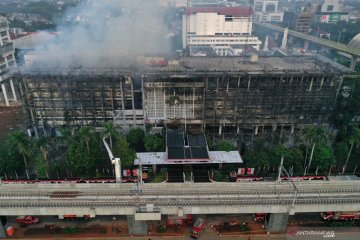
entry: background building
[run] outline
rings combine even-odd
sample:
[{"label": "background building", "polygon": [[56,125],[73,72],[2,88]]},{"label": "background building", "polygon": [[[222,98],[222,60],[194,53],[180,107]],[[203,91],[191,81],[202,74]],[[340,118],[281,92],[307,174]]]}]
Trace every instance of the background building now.
[{"label": "background building", "polygon": [[342,11],[342,7],[338,0],[323,0],[323,2],[320,6],[319,4],[318,7],[316,15],[316,21],[327,23],[335,23],[339,21],[349,21],[349,13],[347,12]]},{"label": "background building", "polygon": [[310,13],[305,11],[303,12],[286,12],[288,11],[284,12],[283,26],[296,31],[301,32],[307,33],[310,31],[310,27],[313,15]]},{"label": "background building", "polygon": [[250,7],[200,7],[198,8],[191,8],[187,9],[187,14],[183,16],[183,47],[184,49],[190,46],[210,46],[214,48],[215,52],[219,55],[232,55],[230,54],[238,55],[242,52],[244,47],[252,47],[259,50],[261,42],[257,37],[251,35],[252,33],[252,22],[251,17],[252,11]]},{"label": "background building", "polygon": [[3,100],[6,105],[9,106],[11,100],[17,101],[17,96],[13,80],[10,72],[12,68],[16,67],[14,52],[14,48],[12,43],[10,39],[8,22],[5,17],[0,17],[0,81],[1,85],[0,100]]},{"label": "background building", "polygon": [[264,22],[282,22],[283,18],[284,12],[278,10],[278,0],[255,0],[254,3],[255,18],[257,21]]}]

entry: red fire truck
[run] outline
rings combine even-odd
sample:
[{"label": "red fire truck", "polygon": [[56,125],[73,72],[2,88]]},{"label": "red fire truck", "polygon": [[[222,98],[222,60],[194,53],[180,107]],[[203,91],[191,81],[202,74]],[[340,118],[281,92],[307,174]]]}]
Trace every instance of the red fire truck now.
[{"label": "red fire truck", "polygon": [[322,212],[321,214],[321,218],[325,221],[346,221],[359,220],[360,218],[360,212]]},{"label": "red fire truck", "polygon": [[197,239],[204,229],[206,225],[205,219],[201,218],[197,218],[194,224],[192,229],[192,233],[191,237]]},{"label": "red fire truck", "polygon": [[40,222],[40,218],[39,217],[29,216],[21,216],[17,218],[16,221],[18,223],[22,226],[37,224]]},{"label": "red fire truck", "polygon": [[166,221],[166,225],[167,227],[182,226],[188,225],[192,224],[192,216],[191,214],[187,214],[182,217],[180,217],[176,215],[171,215],[167,217]]},{"label": "red fire truck", "polygon": [[265,215],[265,213],[256,213],[255,216],[254,220],[256,221],[254,222],[260,222],[258,223],[265,222],[266,213]]}]

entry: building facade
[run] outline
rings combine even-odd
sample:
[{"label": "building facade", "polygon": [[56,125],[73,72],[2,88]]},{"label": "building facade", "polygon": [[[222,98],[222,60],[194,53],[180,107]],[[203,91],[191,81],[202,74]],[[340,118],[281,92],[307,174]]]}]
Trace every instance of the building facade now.
[{"label": "building facade", "polygon": [[246,58],[237,57],[225,58],[216,57],[207,59],[205,64],[204,58],[183,58],[176,64],[159,67],[148,66],[138,67],[132,71],[123,70],[103,72],[95,70],[59,72],[55,71],[26,73],[23,78],[27,109],[35,126],[46,129],[66,124],[75,126],[90,125],[101,126],[103,121],[111,121],[124,129],[135,126],[142,127],[149,124],[155,127],[171,124],[188,126],[195,125],[219,134],[226,132],[236,133],[243,129],[254,131],[256,134],[264,128],[270,129],[289,128],[310,124],[325,124],[329,123],[338,90],[341,85],[343,74],[328,64],[317,62],[317,60],[302,57],[266,58],[259,58],[257,62],[251,62]]},{"label": "building facade", "polygon": [[340,0],[324,0],[322,4],[318,6],[315,20],[319,22],[330,23],[336,23],[339,21],[349,21],[349,13],[347,12],[342,11],[342,7],[339,1]]},{"label": "building facade", "polygon": [[305,12],[298,12],[300,13],[294,12],[286,12],[288,11],[284,12],[283,26],[295,31],[307,33],[310,31],[310,27],[313,15],[311,13]]},{"label": "building facade", "polygon": [[254,3],[255,19],[260,22],[282,22],[283,18],[284,12],[278,10],[278,0],[255,0]]},{"label": "building facade", "polygon": [[227,48],[232,45],[241,47],[242,46],[251,46],[258,50],[262,42],[256,37],[251,35],[252,31],[251,8],[245,7],[199,7],[197,8],[193,8],[187,9],[187,14],[183,16],[183,47],[184,49],[190,46],[213,46],[220,49],[222,47]]},{"label": "building facade", "polygon": [[15,88],[13,80],[11,77],[11,69],[16,67],[14,52],[14,48],[12,43],[10,39],[8,22],[6,18],[0,16],[0,82],[1,86],[0,99],[6,106],[10,106],[10,101],[16,102],[18,98]]}]

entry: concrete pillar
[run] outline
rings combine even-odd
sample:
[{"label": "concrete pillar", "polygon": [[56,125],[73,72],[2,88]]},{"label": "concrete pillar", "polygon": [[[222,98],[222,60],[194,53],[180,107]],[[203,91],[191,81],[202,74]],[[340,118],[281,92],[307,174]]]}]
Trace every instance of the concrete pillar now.
[{"label": "concrete pillar", "polygon": [[263,50],[264,51],[269,51],[268,44],[268,34],[265,39]]},{"label": "concrete pillar", "polygon": [[285,28],[283,37],[282,42],[281,49],[286,50],[287,44],[288,30],[288,28]]},{"label": "concrete pillar", "polygon": [[291,127],[291,134],[295,134],[294,133],[295,126],[293,124]]},{"label": "concrete pillar", "polygon": [[0,238],[6,238],[7,237],[5,231],[3,224],[1,220],[1,217],[0,219]]},{"label": "concrete pillar", "polygon": [[152,165],[152,170],[153,174],[156,174],[157,170],[157,165],[155,164]]},{"label": "concrete pillar", "polygon": [[304,50],[308,50],[309,46],[309,41],[305,40],[304,43]]},{"label": "concrete pillar", "polygon": [[277,128],[277,124],[275,122],[272,126],[272,131],[275,132]]},{"label": "concrete pillar", "polygon": [[148,233],[147,222],[145,221],[136,221],[134,215],[127,215],[127,219],[128,225],[129,235],[147,235]]},{"label": "concrete pillar", "polygon": [[9,107],[9,100],[7,95],[6,88],[4,84],[1,84],[2,89],[5,101],[7,107],[8,105]]},{"label": "concrete pillar", "polygon": [[269,220],[266,225],[267,231],[270,233],[282,233],[286,232],[289,215],[288,213],[271,213],[270,216]]},{"label": "concrete pillar", "polygon": [[359,59],[355,56],[351,56],[351,58],[350,69],[354,71],[356,66],[356,64]]},{"label": "concrete pillar", "polygon": [[256,126],[255,129],[255,133],[253,134],[257,135],[258,133],[258,126]]},{"label": "concrete pillar", "polygon": [[220,125],[219,128],[219,132],[218,132],[220,136],[222,133],[222,125]]},{"label": "concrete pillar", "polygon": [[14,86],[13,81],[11,78],[10,83],[11,89],[13,94],[14,100],[14,101],[18,101],[17,100],[16,92]]}]

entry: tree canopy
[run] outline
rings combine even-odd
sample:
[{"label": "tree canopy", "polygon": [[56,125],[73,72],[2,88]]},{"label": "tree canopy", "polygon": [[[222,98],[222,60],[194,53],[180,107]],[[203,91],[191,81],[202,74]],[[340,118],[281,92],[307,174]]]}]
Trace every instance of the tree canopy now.
[{"label": "tree canopy", "polygon": [[127,166],[131,166],[136,158],[136,154],[134,150],[131,147],[130,149],[130,145],[127,141],[125,136],[123,135],[121,135],[118,139],[114,147],[113,152],[114,156],[119,157],[121,162],[122,167]]},{"label": "tree canopy", "polygon": [[217,144],[216,149],[218,151],[224,151],[228,152],[233,150],[234,148],[234,147],[229,141],[225,140],[222,140]]},{"label": "tree canopy", "polygon": [[146,135],[144,140],[145,150],[148,152],[157,152],[164,151],[164,142],[163,138],[158,135],[148,134],[150,135]]}]

